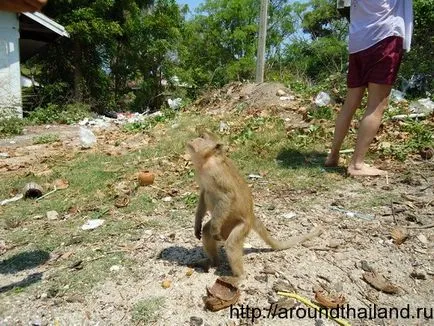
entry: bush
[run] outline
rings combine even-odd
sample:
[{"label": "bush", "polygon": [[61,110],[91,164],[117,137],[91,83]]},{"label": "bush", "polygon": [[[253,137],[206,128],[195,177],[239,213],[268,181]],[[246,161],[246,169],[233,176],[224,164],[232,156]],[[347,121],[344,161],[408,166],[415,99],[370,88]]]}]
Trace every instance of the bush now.
[{"label": "bush", "polygon": [[91,115],[90,106],[86,104],[80,103],[75,103],[73,104],[69,104],[65,106],[61,106],[56,104],[50,104],[43,108],[37,108],[35,111],[31,112],[28,118],[29,121],[36,124],[56,123],[65,124],[72,124],[77,122]]},{"label": "bush", "polygon": [[13,135],[17,135],[22,134],[24,126],[25,126],[25,121],[22,119],[17,117],[13,117],[3,118],[0,117],[0,138],[3,137],[7,137]]}]

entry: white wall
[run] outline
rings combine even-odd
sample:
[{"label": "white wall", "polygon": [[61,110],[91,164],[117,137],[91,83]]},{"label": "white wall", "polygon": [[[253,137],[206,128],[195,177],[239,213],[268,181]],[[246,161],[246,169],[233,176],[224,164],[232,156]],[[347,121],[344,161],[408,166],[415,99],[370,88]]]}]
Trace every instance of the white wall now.
[{"label": "white wall", "polygon": [[0,10],[0,115],[8,115],[13,114],[22,117],[22,100],[21,96],[20,69],[19,42],[19,23],[16,13],[1,12]]}]

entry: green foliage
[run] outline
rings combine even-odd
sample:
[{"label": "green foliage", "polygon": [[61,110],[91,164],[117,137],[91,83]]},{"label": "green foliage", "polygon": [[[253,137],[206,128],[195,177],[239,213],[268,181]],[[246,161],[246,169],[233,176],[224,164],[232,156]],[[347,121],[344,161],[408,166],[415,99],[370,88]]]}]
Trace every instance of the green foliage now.
[{"label": "green foliage", "polygon": [[54,104],[50,104],[43,108],[38,108],[34,111],[29,114],[28,119],[31,122],[35,124],[60,123],[63,124],[72,124],[77,122],[81,120],[90,115],[90,106],[85,104],[79,103],[69,104],[65,106]]},{"label": "green foliage", "polygon": [[155,321],[158,317],[159,311],[164,302],[164,298],[160,297],[151,298],[142,300],[136,303],[133,308],[132,318],[133,322],[138,323],[148,324]]},{"label": "green foliage", "polygon": [[12,117],[2,118],[0,115],[0,138],[14,135],[18,135],[22,134],[25,125],[25,121],[23,119],[16,117]]},{"label": "green foliage", "polygon": [[33,144],[47,144],[59,141],[60,140],[59,135],[55,134],[45,134],[33,138]]},{"label": "green foliage", "polygon": [[183,197],[183,200],[185,204],[188,208],[194,208],[197,206],[198,200],[199,199],[197,194],[195,193],[189,193]]},{"label": "green foliage", "polygon": [[391,155],[399,160],[404,161],[410,153],[418,153],[421,149],[428,148],[434,148],[434,127],[431,125],[416,121],[410,120],[403,125],[402,131],[408,133],[408,139],[401,143],[393,144],[389,147],[382,150],[383,154],[387,155]]}]

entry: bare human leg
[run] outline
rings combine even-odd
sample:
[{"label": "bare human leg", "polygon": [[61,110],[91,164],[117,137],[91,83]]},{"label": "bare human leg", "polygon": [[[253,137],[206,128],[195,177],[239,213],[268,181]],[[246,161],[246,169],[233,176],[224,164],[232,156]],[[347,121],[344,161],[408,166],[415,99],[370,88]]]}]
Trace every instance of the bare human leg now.
[{"label": "bare human leg", "polygon": [[337,117],[336,122],[334,136],[331,151],[326,160],[325,165],[327,167],[334,167],[338,165],[339,157],[339,152],[342,145],[344,139],[348,132],[350,124],[355,112],[360,105],[365,92],[366,87],[358,87],[356,88],[349,88],[347,94],[345,101]]},{"label": "bare human leg", "polygon": [[386,174],[387,172],[368,165],[364,163],[365,156],[368,150],[370,145],[379,129],[384,112],[387,107],[389,96],[392,86],[393,85],[388,85],[369,83],[368,86],[368,102],[365,114],[361,121],[354,153],[350,164],[347,170],[350,175],[357,176],[377,176]]}]

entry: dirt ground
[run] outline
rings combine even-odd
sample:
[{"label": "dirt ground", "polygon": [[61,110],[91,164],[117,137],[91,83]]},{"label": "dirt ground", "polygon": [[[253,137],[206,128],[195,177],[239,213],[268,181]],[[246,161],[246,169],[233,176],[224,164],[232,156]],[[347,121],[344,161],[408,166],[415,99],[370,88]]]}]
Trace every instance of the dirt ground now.
[{"label": "dirt ground", "polygon": [[[322,180],[316,180],[317,188],[307,191],[295,191],[284,184],[277,184],[265,178],[249,180],[255,200],[255,212],[264,222],[275,237],[280,239],[307,232],[315,226],[321,226],[324,231],[319,237],[291,249],[277,252],[270,251],[256,234],[250,235],[246,244],[244,260],[248,278],[240,285],[241,296],[234,308],[253,307],[258,318],[252,324],[252,312],[236,319],[237,310],[228,308],[217,312],[207,311],[204,307],[207,286],[211,286],[218,276],[228,274],[228,265],[206,272],[199,269],[190,269],[189,264],[204,255],[200,242],[194,237],[193,227],[157,231],[150,227],[144,229],[140,237],[129,241],[127,256],[138,263],[133,266],[124,266],[115,259],[110,269],[110,277],[96,286],[92,293],[62,297],[53,297],[37,290],[29,295],[26,291],[0,296],[0,325],[132,325],[133,305],[142,300],[163,297],[157,318],[149,325],[339,325],[336,321],[320,318],[289,318],[289,308],[297,309],[300,317],[306,306],[291,299],[285,299],[276,293],[277,289],[294,292],[311,301],[315,300],[315,290],[322,288],[329,297],[342,294],[349,306],[356,309],[396,308],[405,315],[401,318],[349,318],[350,325],[434,325],[433,305],[434,289],[434,161],[411,159],[403,163],[394,163],[388,177],[352,179],[326,191],[316,191],[326,187]],[[47,159],[58,156],[63,160],[73,157],[78,140],[78,126],[41,126],[27,130],[27,134],[0,142],[0,152],[8,154],[9,158],[0,158],[0,175],[30,171],[36,166],[41,167]],[[288,91],[280,84],[258,87],[235,84],[195,103],[196,107],[207,107],[207,114],[217,114],[223,104],[234,109],[242,103],[254,111],[267,106],[280,110],[288,123],[304,124],[301,114],[288,113],[287,108],[295,105],[296,97],[283,100],[276,96],[276,88]],[[34,277],[46,283],[54,272],[48,263],[10,274],[0,274],[0,293],[4,293],[23,280]],[[54,144],[33,145],[31,141],[35,135],[55,132],[61,136],[61,141]],[[383,275],[389,284],[380,291],[364,280],[364,275]],[[183,217],[192,213],[169,204],[154,213],[163,217],[171,212]],[[138,148],[133,135],[123,145],[116,147],[117,154]],[[403,230],[407,237],[398,245],[392,236],[392,230]],[[351,206],[356,202],[367,203],[358,211],[345,212],[339,208]],[[113,129],[95,130],[100,140],[104,139]],[[270,316],[268,310],[277,304],[278,316]],[[383,205],[374,205],[375,198],[381,198]],[[168,289],[162,286],[163,281],[170,281]],[[411,315],[406,318],[406,307]],[[419,308],[421,316],[416,315]]]}]

